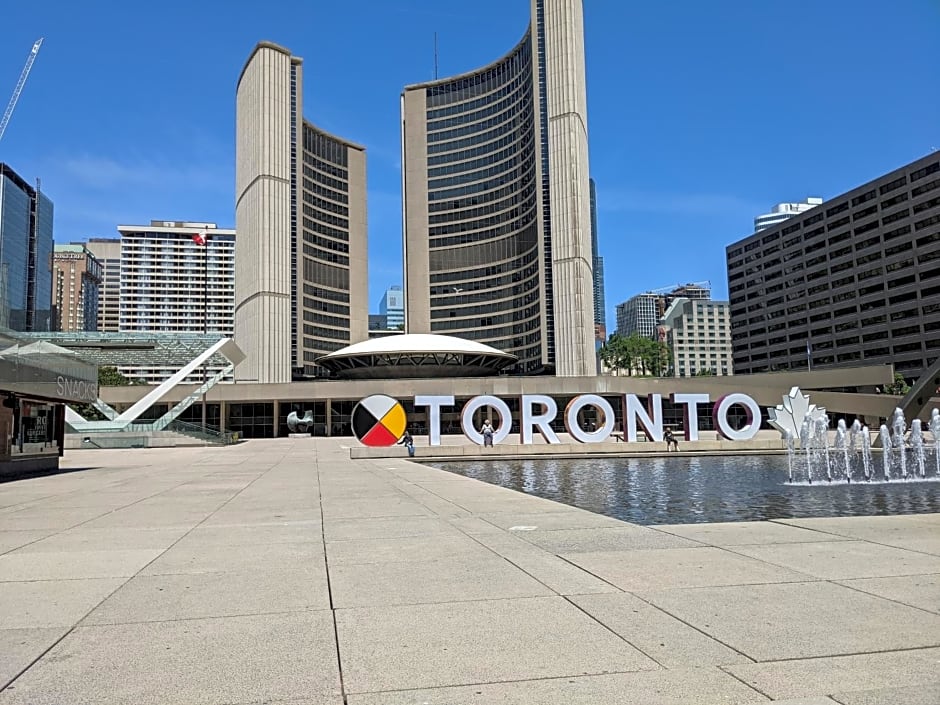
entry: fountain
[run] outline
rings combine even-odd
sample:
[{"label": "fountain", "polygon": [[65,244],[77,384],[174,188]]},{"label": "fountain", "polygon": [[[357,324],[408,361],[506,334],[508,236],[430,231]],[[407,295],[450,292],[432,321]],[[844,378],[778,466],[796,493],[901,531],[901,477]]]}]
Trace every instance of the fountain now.
[{"label": "fountain", "polygon": [[[788,482],[796,484],[816,484],[823,480],[827,482],[859,482],[928,481],[940,481],[940,410],[933,410],[927,425],[933,440],[928,443],[921,419],[911,421],[909,436],[906,443],[907,422],[901,409],[897,408],[893,413],[889,424],[882,424],[878,432],[881,448],[881,472],[876,475],[870,430],[856,419],[849,427],[843,418],[837,422],[833,440],[830,446],[829,419],[825,413],[814,415],[807,413],[803,418],[798,440],[789,429],[784,434],[788,456]],[[933,454],[933,463],[927,460]]]}]

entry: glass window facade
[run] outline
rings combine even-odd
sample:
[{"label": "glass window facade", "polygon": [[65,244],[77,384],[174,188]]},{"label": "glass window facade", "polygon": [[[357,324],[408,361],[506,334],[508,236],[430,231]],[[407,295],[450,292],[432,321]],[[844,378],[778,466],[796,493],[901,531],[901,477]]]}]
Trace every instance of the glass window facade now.
[{"label": "glass window facade", "polygon": [[50,331],[52,327],[52,288],[53,204],[44,194],[39,193],[5,164],[0,164],[0,325],[17,331]]},{"label": "glass window facade", "polygon": [[538,372],[543,366],[543,298],[540,294],[541,281],[540,168],[532,39],[528,33],[509,55],[479,72],[425,86],[428,156],[427,164],[430,316],[431,331],[479,341],[519,356],[516,372]]}]

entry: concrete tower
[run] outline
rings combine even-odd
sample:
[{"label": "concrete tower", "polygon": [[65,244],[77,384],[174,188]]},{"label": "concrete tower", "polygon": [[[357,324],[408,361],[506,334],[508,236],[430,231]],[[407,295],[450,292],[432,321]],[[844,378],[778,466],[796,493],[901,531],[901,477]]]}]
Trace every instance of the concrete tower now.
[{"label": "concrete tower", "polygon": [[241,73],[236,92],[236,251],[235,339],[247,358],[236,370],[237,380],[278,384],[323,373],[313,362],[321,355],[368,337],[365,149],[313,126],[302,117],[302,60],[276,44],[258,43]]},{"label": "concrete tower", "polygon": [[522,40],[502,58],[473,72],[404,88],[402,98],[403,183],[406,290],[406,325],[409,332],[441,332],[485,343],[518,356],[517,374],[554,373],[560,376],[595,375],[594,309],[582,0],[532,0],[532,22]]}]

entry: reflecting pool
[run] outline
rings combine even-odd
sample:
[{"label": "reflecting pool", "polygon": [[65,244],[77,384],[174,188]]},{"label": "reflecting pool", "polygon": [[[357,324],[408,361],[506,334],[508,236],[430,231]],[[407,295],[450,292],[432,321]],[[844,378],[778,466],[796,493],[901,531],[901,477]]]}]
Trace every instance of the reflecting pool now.
[{"label": "reflecting pool", "polygon": [[426,463],[433,467],[638,524],[691,523],[765,520],[785,518],[907,514],[940,512],[940,483],[936,479],[901,481],[885,483],[789,484],[787,456],[679,456],[663,458],[621,458],[497,460]]}]

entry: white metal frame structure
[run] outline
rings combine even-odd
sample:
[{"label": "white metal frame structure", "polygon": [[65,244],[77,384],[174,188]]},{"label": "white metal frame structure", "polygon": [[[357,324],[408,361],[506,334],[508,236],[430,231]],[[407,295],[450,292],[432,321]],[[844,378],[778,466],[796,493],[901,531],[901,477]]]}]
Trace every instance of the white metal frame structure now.
[{"label": "white metal frame structure", "polygon": [[66,423],[77,432],[118,432],[128,430],[133,422],[214,355],[219,352],[231,363],[198,387],[158,420],[146,425],[134,424],[134,432],[163,430],[185,410],[200,398],[204,392],[211,388],[227,375],[231,374],[235,366],[245,359],[245,355],[230,338],[222,338],[195,357],[164,382],[156,387],[125,411],[119,414],[99,399],[94,405],[110,418],[100,421],[88,421],[70,407],[66,407]]}]

